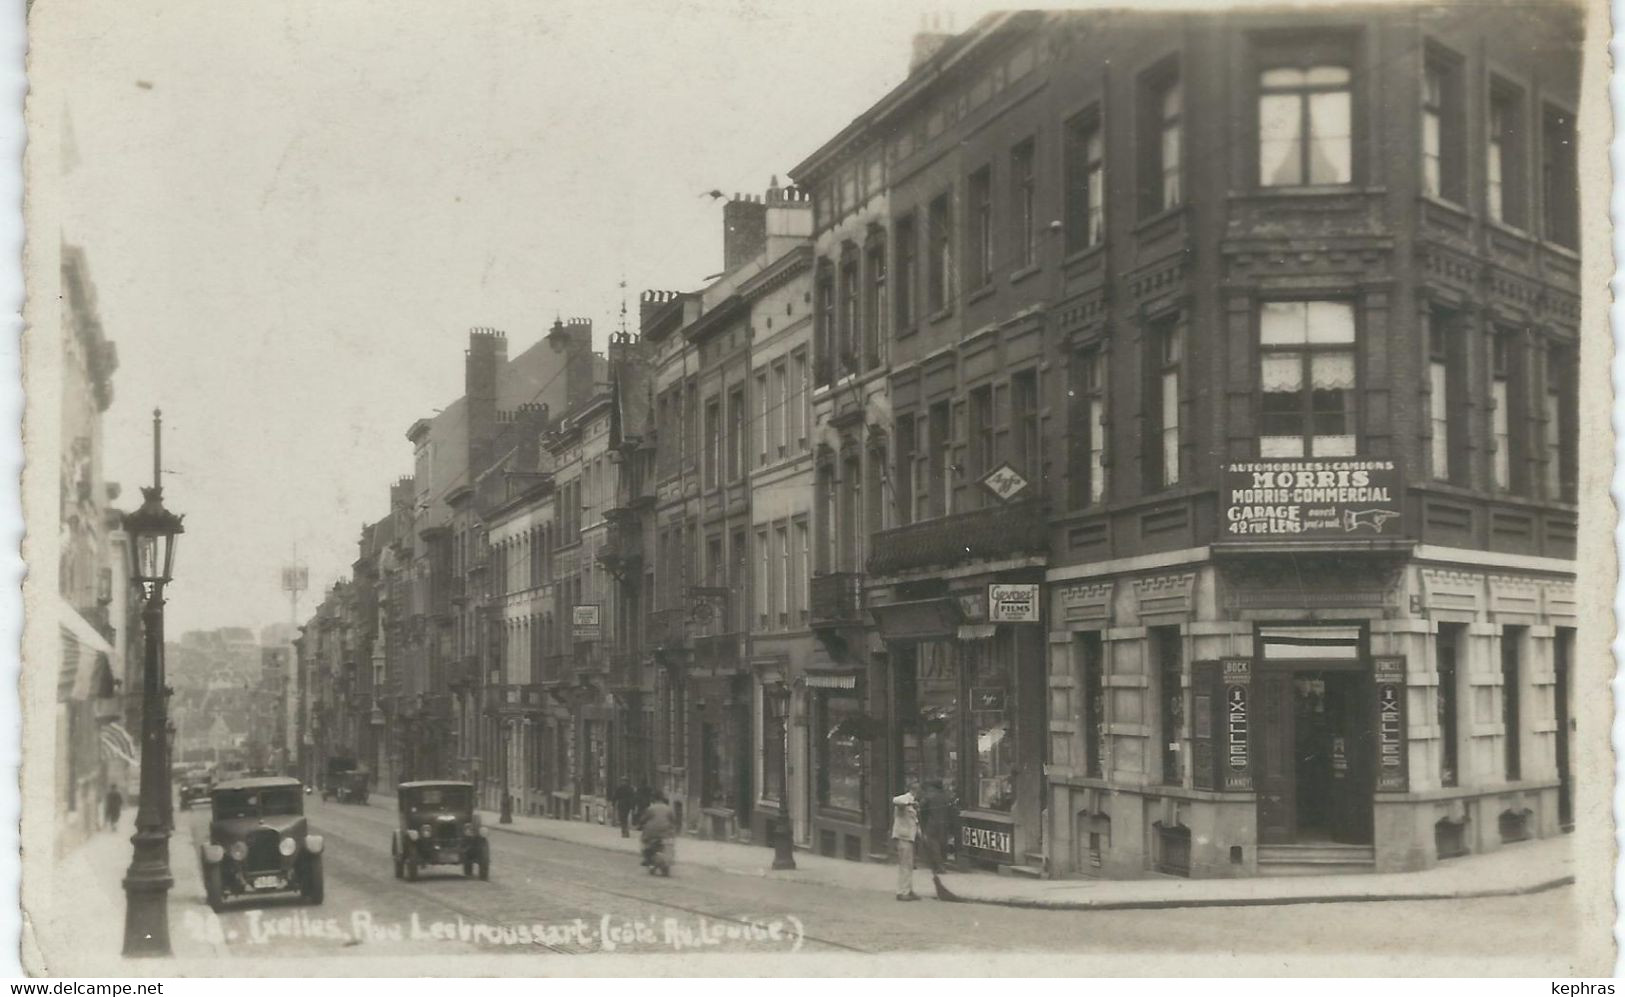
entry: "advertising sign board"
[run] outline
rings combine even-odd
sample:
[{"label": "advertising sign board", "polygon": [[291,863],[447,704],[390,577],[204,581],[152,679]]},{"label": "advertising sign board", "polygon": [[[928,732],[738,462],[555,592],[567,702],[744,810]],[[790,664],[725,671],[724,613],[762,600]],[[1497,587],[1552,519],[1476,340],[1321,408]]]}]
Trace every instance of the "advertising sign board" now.
[{"label": "advertising sign board", "polygon": [[1392,459],[1305,458],[1301,459],[1263,459],[1224,463],[1221,478],[1221,530],[1227,540],[1271,542],[1313,540],[1368,540],[1402,535],[1400,472]]},{"label": "advertising sign board", "polygon": [[1377,657],[1373,659],[1376,696],[1377,765],[1376,790],[1380,792],[1404,792],[1408,790],[1405,705],[1405,659],[1401,657]]},{"label": "advertising sign board", "polygon": [[958,844],[972,857],[1013,865],[1015,857],[1011,825],[970,817],[962,817]]},{"label": "advertising sign board", "polygon": [[574,642],[598,642],[601,638],[601,619],[600,606],[596,604],[575,605],[572,610],[572,632]]},{"label": "advertising sign board", "polygon": [[988,592],[989,621],[995,623],[1039,622],[1039,584],[990,584]]},{"label": "advertising sign board", "polygon": [[1225,724],[1222,789],[1233,791],[1247,791],[1253,788],[1249,746],[1249,707],[1251,658],[1234,658],[1222,660],[1222,677]]}]

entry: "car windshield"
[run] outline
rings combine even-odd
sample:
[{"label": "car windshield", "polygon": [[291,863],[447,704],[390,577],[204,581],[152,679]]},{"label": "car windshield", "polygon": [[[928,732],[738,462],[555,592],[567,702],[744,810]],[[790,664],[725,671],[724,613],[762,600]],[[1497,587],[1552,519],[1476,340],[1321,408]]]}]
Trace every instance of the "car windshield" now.
[{"label": "car windshield", "polygon": [[414,797],[409,803],[416,809],[465,810],[470,808],[470,791],[468,787],[431,787],[417,790]]},{"label": "car windshield", "polygon": [[224,819],[244,817],[291,816],[301,815],[303,802],[299,787],[277,787],[265,789],[241,789],[221,791],[215,794],[213,801],[215,819]]}]

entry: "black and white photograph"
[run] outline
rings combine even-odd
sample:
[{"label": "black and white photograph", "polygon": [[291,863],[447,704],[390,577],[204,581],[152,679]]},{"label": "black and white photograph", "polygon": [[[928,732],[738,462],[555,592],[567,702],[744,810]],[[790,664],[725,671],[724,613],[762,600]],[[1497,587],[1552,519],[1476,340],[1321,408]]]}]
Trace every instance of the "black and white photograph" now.
[{"label": "black and white photograph", "polygon": [[1605,977],[1615,972],[1613,360],[1608,6],[1569,0],[1321,3],[1126,2],[1017,9],[977,0],[620,3],[33,0],[29,3],[22,373],[21,972],[42,977],[808,976]]}]

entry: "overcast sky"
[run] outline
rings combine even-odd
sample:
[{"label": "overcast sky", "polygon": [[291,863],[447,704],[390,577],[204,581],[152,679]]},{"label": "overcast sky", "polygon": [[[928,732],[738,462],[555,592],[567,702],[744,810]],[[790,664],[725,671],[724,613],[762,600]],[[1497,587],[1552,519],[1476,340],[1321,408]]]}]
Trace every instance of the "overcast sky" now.
[{"label": "overcast sky", "polygon": [[67,180],[67,239],[85,246],[106,329],[121,351],[106,439],[106,475],[124,485],[127,508],[150,476],[150,409],[165,409],[166,502],[188,518],[169,609],[169,631],[288,619],[278,573],[296,543],[313,582],[300,610],[305,618],[322,588],[348,573],[360,527],[387,511],[387,484],[412,468],[407,426],[461,394],[463,348],[471,325],[506,329],[512,356],[541,336],[556,314],[591,316],[601,345],[618,313],[623,275],[633,297],[644,287],[691,289],[720,268],[720,206],[701,191],[760,192],[905,76],[911,38],[926,13],[947,13],[961,30],[994,5],[974,3],[574,3],[314,2],[283,4],[70,0],[75,73],[66,91],[77,164]]}]

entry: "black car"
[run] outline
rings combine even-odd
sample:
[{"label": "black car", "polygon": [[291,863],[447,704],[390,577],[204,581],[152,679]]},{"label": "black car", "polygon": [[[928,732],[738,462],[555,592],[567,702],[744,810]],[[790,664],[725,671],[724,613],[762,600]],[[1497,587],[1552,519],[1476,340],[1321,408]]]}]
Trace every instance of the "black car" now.
[{"label": "black car", "polygon": [[206,899],[217,912],[230,897],[293,891],[314,905],[323,902],[323,837],[309,832],[304,814],[304,790],[299,780],[283,777],[261,777],[230,780],[214,785],[210,795],[212,810],[208,841],[200,848]]},{"label": "black car", "polygon": [[194,771],[183,775],[180,781],[178,803],[181,808],[188,809],[196,802],[206,802],[210,799],[213,783],[213,776],[205,771]]},{"label": "black car", "polygon": [[478,875],[481,880],[489,879],[490,851],[486,833],[474,808],[474,788],[471,783],[446,781],[419,781],[400,784],[398,788],[399,826],[392,834],[391,849],[396,877],[416,881],[421,867],[432,865],[461,865],[465,876]]}]

